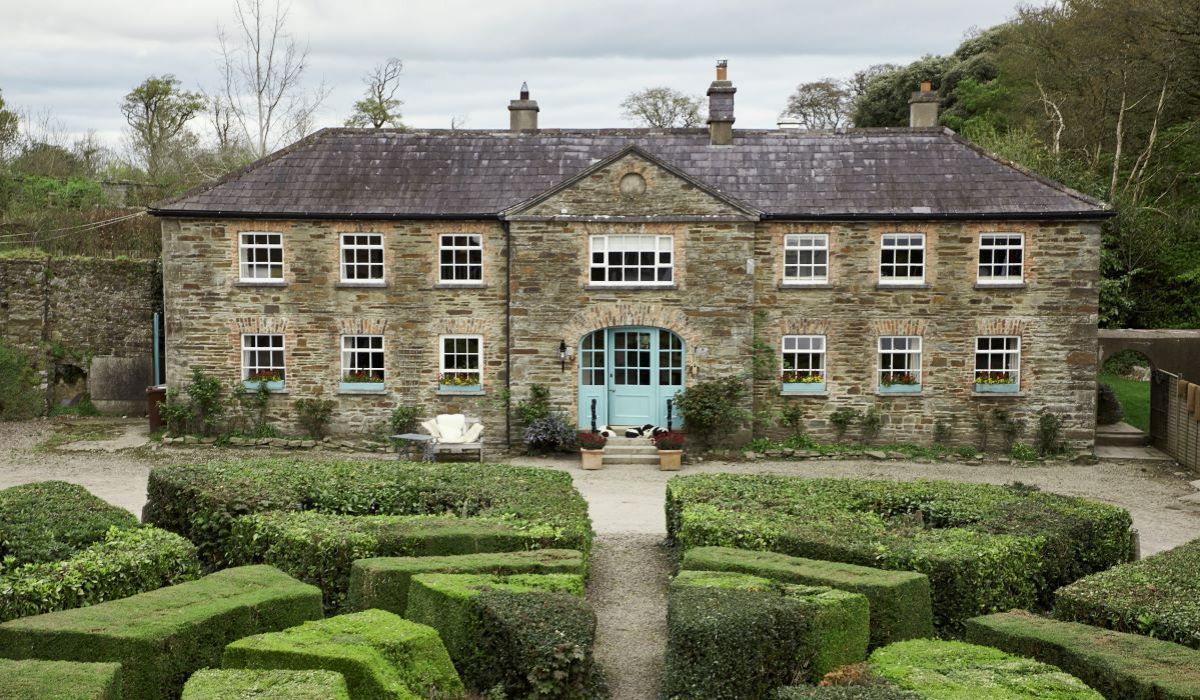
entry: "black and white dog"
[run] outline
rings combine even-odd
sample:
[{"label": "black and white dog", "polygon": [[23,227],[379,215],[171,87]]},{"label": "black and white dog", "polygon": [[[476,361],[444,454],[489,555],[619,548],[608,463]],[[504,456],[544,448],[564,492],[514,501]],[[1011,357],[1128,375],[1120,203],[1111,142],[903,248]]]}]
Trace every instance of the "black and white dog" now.
[{"label": "black and white dog", "polygon": [[[669,432],[668,429],[650,424],[643,425],[645,426],[629,428],[624,431],[624,438],[652,437]],[[607,438],[615,437],[618,432],[606,426],[602,426],[598,429],[599,434]]]}]

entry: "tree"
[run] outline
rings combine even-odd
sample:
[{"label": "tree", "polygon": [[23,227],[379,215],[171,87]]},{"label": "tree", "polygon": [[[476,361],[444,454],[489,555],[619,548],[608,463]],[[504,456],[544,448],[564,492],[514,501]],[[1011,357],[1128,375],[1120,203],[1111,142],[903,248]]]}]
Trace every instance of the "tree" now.
[{"label": "tree", "polygon": [[852,98],[850,86],[832,78],[825,78],[818,81],[800,84],[789,98],[781,116],[795,118],[804,129],[832,129],[848,126],[851,114]]},{"label": "tree", "polygon": [[682,128],[699,126],[702,122],[700,98],[691,96],[667,87],[653,87],[632,93],[620,104],[624,118],[652,128]]},{"label": "tree", "polygon": [[221,60],[218,66],[223,82],[220,98],[254,154],[262,158],[285,140],[302,137],[311,126],[313,115],[331,91],[323,84],[312,90],[304,89],[303,78],[308,66],[308,47],[300,45],[286,30],[287,10],[276,0],[268,8],[266,0],[235,0],[237,31],[233,38],[221,27],[218,32]]},{"label": "tree", "polygon": [[14,146],[17,142],[19,134],[19,118],[17,114],[6,107],[2,92],[0,92],[0,162],[3,162],[6,158],[8,150]]},{"label": "tree", "polygon": [[129,126],[134,147],[141,157],[151,180],[155,180],[162,174],[165,156],[172,145],[184,133],[187,123],[206,105],[201,94],[180,89],[181,82],[172,75],[166,74],[159,77],[151,76],[126,95],[121,105],[121,111]]},{"label": "tree", "polygon": [[349,127],[369,127],[378,129],[386,125],[399,128],[403,126],[399,109],[403,102],[395,98],[399,85],[399,80],[403,67],[402,61],[397,58],[389,58],[386,62],[376,65],[362,80],[367,86],[364,99],[355,102],[353,115],[344,123]]}]

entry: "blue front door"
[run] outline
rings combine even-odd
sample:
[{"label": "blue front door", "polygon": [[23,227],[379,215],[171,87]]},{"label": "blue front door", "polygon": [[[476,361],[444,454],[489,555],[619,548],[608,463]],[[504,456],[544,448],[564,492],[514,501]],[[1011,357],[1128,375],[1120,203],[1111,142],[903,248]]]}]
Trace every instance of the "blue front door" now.
[{"label": "blue front door", "polygon": [[667,404],[683,386],[683,342],[678,336],[668,330],[643,327],[622,327],[599,330],[585,336],[579,348],[580,384],[579,426],[590,429],[594,417],[595,425],[628,426],[680,424],[678,412]]}]

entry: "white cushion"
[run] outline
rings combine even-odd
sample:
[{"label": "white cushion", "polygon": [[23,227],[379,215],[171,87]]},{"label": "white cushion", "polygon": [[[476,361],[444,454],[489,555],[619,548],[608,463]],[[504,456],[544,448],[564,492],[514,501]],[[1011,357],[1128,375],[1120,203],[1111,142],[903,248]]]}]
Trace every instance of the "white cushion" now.
[{"label": "white cushion", "polygon": [[465,416],[462,414],[441,414],[436,417],[437,425],[440,435],[440,441],[448,443],[455,443],[464,442],[463,437],[466,426]]},{"label": "white cushion", "polygon": [[437,424],[436,419],[432,419],[424,421],[420,424],[429,434],[435,438],[440,438],[441,434]]},{"label": "white cushion", "polygon": [[478,441],[482,434],[484,427],[481,423],[475,423],[469,427],[463,437],[462,442],[467,443],[473,443]]}]

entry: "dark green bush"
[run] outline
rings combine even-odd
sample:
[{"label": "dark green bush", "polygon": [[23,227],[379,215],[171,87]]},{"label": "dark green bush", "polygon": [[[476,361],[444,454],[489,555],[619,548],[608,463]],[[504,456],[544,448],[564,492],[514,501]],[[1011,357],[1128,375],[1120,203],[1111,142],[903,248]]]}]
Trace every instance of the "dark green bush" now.
[{"label": "dark green bush", "polygon": [[0,659],[0,700],[122,700],[120,689],[120,663],[85,663],[65,661],[25,660],[16,661]]},{"label": "dark green bush", "polygon": [[527,426],[523,434],[523,440],[531,453],[536,454],[571,452],[578,449],[576,429],[562,414],[552,413],[535,420]]},{"label": "dark green bush", "polygon": [[576,550],[545,549],[539,550],[440,556],[386,557],[358,559],[352,565],[345,608],[350,611],[376,608],[403,615],[407,609],[408,593],[412,577],[421,573],[484,574],[503,576],[515,574],[542,574],[557,573],[585,575],[585,564],[582,554]]},{"label": "dark green bush", "polygon": [[362,516],[330,515],[311,511],[297,512],[278,511],[247,515],[234,520],[227,554],[234,565],[262,563],[270,564],[295,577],[322,589],[327,610],[341,610],[346,597],[352,563],[358,559],[383,556],[437,556],[562,547],[555,528],[547,525],[531,525],[511,518],[483,517],[461,518],[450,516]]},{"label": "dark green bush", "polygon": [[1125,632],[1147,635],[1200,649],[1200,538],[1168,551],[1088,576],[1057,590],[1055,597],[1054,614],[1058,619],[1079,622]]},{"label": "dark green bush", "polygon": [[746,380],[740,377],[728,377],[692,384],[674,397],[675,405],[689,434],[695,436],[705,445],[713,446],[735,434],[751,416],[745,407],[749,394],[749,386]]},{"label": "dark green bush", "polygon": [[17,619],[0,624],[0,657],[19,659],[39,658],[72,661],[115,661],[121,664],[122,698],[153,700],[177,698],[186,679],[194,670],[217,665],[225,644],[252,634],[286,628],[322,616],[320,590],[294,580],[272,567],[256,566],[224,570],[198,580],[105,603]]},{"label": "dark green bush", "polygon": [[195,546],[176,534],[150,527],[125,530],[112,527],[103,541],[92,545],[64,561],[35,563],[0,572],[0,621],[114,600],[195,579],[201,574]]},{"label": "dark green bush", "polygon": [[297,421],[306,435],[314,439],[319,440],[325,436],[329,422],[336,404],[331,400],[301,398],[296,400],[293,404],[297,414]]},{"label": "dark green bush", "polygon": [[1078,623],[1056,621],[1021,612],[995,614],[967,620],[966,641],[988,646],[1053,665],[1077,677],[1108,698],[1127,700],[1182,700],[1200,698],[1200,652],[1177,644],[1141,636],[1111,631]]},{"label": "dark green bush", "polygon": [[782,582],[834,588],[864,595],[870,603],[870,647],[874,648],[905,639],[933,636],[932,615],[929,580],[925,575],[913,572],[885,570],[848,564],[800,558],[775,553],[718,547],[696,547],[684,552],[680,567],[685,570],[731,571],[750,574]]},{"label": "dark green bush", "polygon": [[184,686],[182,700],[352,700],[343,677],[341,673],[319,670],[296,671],[292,670],[206,669],[194,673]]},{"label": "dark green bush", "polygon": [[148,500],[143,513],[146,522],[182,534],[198,546],[202,560],[213,566],[225,565],[233,519],[247,514],[274,511],[312,511],[341,515],[440,515],[506,517],[528,524],[554,527],[560,546],[588,553],[592,536],[586,502],[574,488],[567,472],[486,464],[414,464],[391,461],[369,462],[323,462],[277,459],[219,462],[153,468],[148,480]]},{"label": "dark green bush", "polygon": [[0,568],[31,563],[50,562],[69,558],[87,546],[103,540],[111,527],[133,528],[138,526],[137,518],[123,508],[116,507],[93,495],[81,486],[60,481],[48,481],[20,485],[0,490],[0,560],[4,561]]},{"label": "dark green bush", "polygon": [[946,482],[900,482],[803,478],[772,476],[708,474],[672,478],[667,487],[667,522],[669,538],[683,550],[698,546],[720,546],[769,551],[808,558],[924,573],[930,579],[935,627],[945,634],[960,634],[962,622],[971,617],[1001,610],[1049,605],[1053,591],[1064,583],[1128,560],[1131,544],[1130,515],[1122,509],[1081,499],[997,486]]},{"label": "dark green bush", "polygon": [[1102,696],[1079,680],[1053,666],[1011,655],[996,649],[953,641],[909,640],[878,649],[870,656],[869,667],[880,677],[923,698],[977,700],[1102,700]]},{"label": "dark green bush", "polygon": [[41,415],[45,409],[45,399],[39,388],[39,379],[27,355],[0,342],[0,420],[27,420]]},{"label": "dark green bush", "polygon": [[344,676],[351,698],[459,698],[465,690],[435,629],[378,609],[306,622],[298,626],[239,639],[225,647],[222,664],[227,668],[266,669],[318,669],[337,672]]},{"label": "dark green bush", "polygon": [[777,583],[761,577],[729,572],[682,571],[671,584],[668,599],[668,640],[665,664],[664,697],[669,700],[702,699],[766,699],[779,687],[799,682],[815,682],[831,669],[865,659],[869,635],[868,601],[861,595],[826,588]]}]

